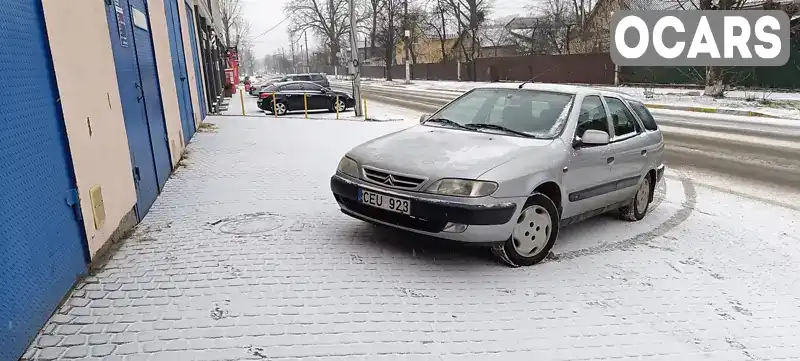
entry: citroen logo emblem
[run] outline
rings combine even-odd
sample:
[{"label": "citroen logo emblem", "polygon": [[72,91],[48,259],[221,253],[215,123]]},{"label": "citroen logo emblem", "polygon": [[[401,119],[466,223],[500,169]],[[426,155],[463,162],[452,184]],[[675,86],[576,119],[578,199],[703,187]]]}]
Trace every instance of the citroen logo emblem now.
[{"label": "citroen logo emblem", "polygon": [[389,185],[394,185],[394,180],[392,176],[393,175],[389,175],[384,178],[383,183]]}]

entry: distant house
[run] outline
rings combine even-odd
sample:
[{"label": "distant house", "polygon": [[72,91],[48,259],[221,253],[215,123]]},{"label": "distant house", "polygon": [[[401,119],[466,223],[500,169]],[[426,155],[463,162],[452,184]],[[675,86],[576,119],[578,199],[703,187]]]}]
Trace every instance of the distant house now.
[{"label": "distant house", "polygon": [[359,59],[363,65],[376,65],[383,66],[385,53],[384,48],[380,46],[371,47],[365,44],[365,45],[357,48],[358,55]]},{"label": "distant house", "polygon": [[514,17],[505,24],[510,40],[518,44],[520,54],[561,54],[568,50],[568,43],[563,41],[564,35],[575,25],[566,23],[561,19],[556,19],[546,16],[530,16],[526,17]]},{"label": "distant house", "polygon": [[479,31],[479,43],[480,45],[479,58],[506,57],[519,55],[519,47],[507,28],[501,25],[494,25],[485,27]]},{"label": "distant house", "polygon": [[[414,55],[416,56],[415,63],[419,64],[426,63],[437,63],[441,62],[443,58],[442,49],[442,44],[449,60],[458,56],[453,49],[457,43],[457,38],[454,33],[442,42],[439,38],[433,38],[427,37],[415,39],[413,46]],[[396,54],[397,64],[405,64],[405,50],[404,43],[401,41],[396,48]]]},{"label": "distant house", "polygon": [[[442,61],[443,57],[442,47],[449,60],[454,60],[465,61],[464,51],[463,50],[457,34],[452,34],[448,34],[448,38],[443,41],[438,38],[421,38],[415,40],[413,49],[414,49],[417,64],[426,63],[438,63]],[[500,25],[491,25],[483,27],[477,34],[477,43],[480,47],[476,53],[476,58],[506,57],[519,55],[519,49],[506,29]],[[396,48],[396,54],[397,64],[404,64],[405,54],[404,44],[401,41]],[[471,39],[467,37],[461,41],[469,52]]]}]

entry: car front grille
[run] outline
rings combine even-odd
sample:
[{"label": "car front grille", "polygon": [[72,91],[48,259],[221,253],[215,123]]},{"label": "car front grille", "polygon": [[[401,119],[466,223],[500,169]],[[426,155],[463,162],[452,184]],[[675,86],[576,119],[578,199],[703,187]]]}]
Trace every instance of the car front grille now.
[{"label": "car front grille", "polygon": [[364,175],[367,180],[388,187],[404,189],[415,189],[425,182],[425,178],[399,174],[373,168],[369,167],[363,167]]}]

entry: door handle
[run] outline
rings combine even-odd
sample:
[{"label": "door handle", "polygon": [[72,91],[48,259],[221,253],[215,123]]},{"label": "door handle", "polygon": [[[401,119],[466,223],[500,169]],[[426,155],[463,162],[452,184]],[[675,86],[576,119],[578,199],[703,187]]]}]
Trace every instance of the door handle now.
[{"label": "door handle", "polygon": [[643,155],[643,156],[647,154],[647,150],[645,149],[641,151],[641,155]]},{"label": "door handle", "polygon": [[615,158],[614,157],[610,157],[608,158],[607,159],[607,164],[612,164],[614,162]]}]

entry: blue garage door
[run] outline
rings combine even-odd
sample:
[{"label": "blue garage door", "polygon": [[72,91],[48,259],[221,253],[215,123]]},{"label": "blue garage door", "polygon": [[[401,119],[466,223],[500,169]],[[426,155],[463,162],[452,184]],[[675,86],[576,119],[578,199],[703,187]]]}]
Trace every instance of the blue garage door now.
[{"label": "blue garage door", "polygon": [[197,37],[195,23],[195,19],[193,9],[190,3],[186,1],[187,14],[192,52],[198,97],[200,102],[201,116],[201,122],[206,116],[206,107],[205,100],[201,78],[200,66],[201,62],[197,45]]},{"label": "blue garage door", "polygon": [[144,0],[129,0],[132,17],[139,20],[133,21],[133,39],[142,90],[146,116],[156,165],[156,173],[160,191],[163,188],[171,172],[171,163],[168,144],[168,139],[161,95],[161,91],[155,59],[155,53],[150,30],[149,15],[147,5]]},{"label": "blue garage door", "polygon": [[107,14],[125,125],[133,167],[133,175],[136,185],[137,197],[136,214],[141,219],[146,215],[166,182],[171,170],[171,165],[161,97],[154,57],[152,39],[150,35],[146,4],[141,0],[113,0],[111,5],[107,6]]},{"label": "blue garage door", "polygon": [[17,360],[79,276],[86,271],[87,256],[83,226],[76,206],[77,196],[62,114],[58,102],[59,97],[44,24],[41,0],[0,0],[0,105],[0,212],[0,360]]},{"label": "blue garage door", "polygon": [[195,123],[188,77],[181,26],[178,4],[178,0],[165,0],[165,6],[173,67],[179,105],[180,114],[182,123],[185,142],[188,144],[195,131]]}]

